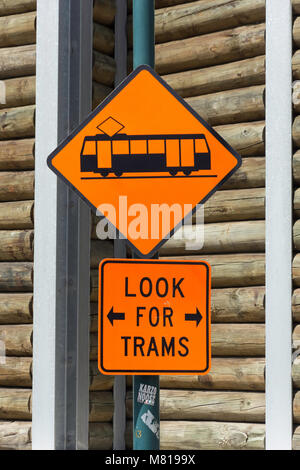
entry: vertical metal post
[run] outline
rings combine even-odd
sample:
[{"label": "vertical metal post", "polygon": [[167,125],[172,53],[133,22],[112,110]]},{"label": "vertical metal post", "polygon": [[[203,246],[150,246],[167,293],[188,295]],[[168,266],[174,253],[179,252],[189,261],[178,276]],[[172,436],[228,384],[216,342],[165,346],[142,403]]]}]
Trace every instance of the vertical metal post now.
[{"label": "vertical metal post", "polygon": [[133,67],[134,69],[141,65],[147,64],[154,68],[155,62],[155,40],[154,17],[154,0],[133,0]]},{"label": "vertical metal post", "polygon": [[[127,77],[127,3],[122,0],[117,0],[116,3],[115,30],[115,60],[116,64],[115,85],[116,86]],[[126,376],[115,376],[114,381],[114,387],[113,391],[114,397],[113,437],[113,446],[114,450],[125,450],[126,414]],[[126,258],[126,241],[118,239],[114,241],[114,258]]]},{"label": "vertical metal post", "polygon": [[266,446],[267,450],[289,450],[292,445],[292,405],[291,350],[292,320],[291,307],[292,285],[292,121],[291,87],[292,83],[292,10],[290,1],[266,0],[266,7]]},{"label": "vertical metal post", "polygon": [[[160,446],[160,441],[159,434],[160,430],[159,399],[159,376],[133,376],[133,446],[134,450],[158,450]],[[135,69],[140,65],[147,64],[154,68],[155,60],[155,42],[154,19],[154,0],[133,0],[133,65]],[[147,387],[151,387],[155,392],[154,403],[141,403],[139,396],[139,391],[147,391]]]},{"label": "vertical metal post", "polygon": [[90,210],[65,184],[49,171],[46,164],[47,156],[82,120],[91,109],[92,71],[92,0],[37,0],[37,84],[35,222],[34,293],[34,357],[33,380],[33,419],[32,440],[34,449],[88,449],[89,388],[89,363],[90,231]]}]

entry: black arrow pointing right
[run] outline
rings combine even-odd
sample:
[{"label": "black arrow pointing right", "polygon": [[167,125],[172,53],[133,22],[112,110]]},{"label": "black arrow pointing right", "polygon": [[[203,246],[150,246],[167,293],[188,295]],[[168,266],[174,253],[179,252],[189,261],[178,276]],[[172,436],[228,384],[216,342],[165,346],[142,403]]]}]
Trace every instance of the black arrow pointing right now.
[{"label": "black arrow pointing right", "polygon": [[196,309],[196,313],[186,313],[185,316],[185,321],[194,321],[196,322],[196,326],[198,326],[202,319],[203,317],[197,307]]},{"label": "black arrow pointing right", "polygon": [[109,312],[107,316],[107,317],[112,325],[113,327],[113,322],[116,320],[125,320],[125,313],[115,312],[114,313],[113,307],[112,307]]}]

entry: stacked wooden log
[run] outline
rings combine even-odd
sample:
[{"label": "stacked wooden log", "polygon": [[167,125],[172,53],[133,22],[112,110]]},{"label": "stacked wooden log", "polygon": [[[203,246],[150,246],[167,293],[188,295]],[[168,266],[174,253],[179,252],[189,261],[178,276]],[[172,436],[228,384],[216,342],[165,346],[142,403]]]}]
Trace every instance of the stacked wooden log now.
[{"label": "stacked wooden log", "polygon": [[[300,331],[299,312],[298,304],[299,300],[300,272],[299,268],[300,248],[300,236],[299,232],[300,222],[300,181],[299,174],[300,144],[300,58],[300,0],[293,0],[294,23],[293,24],[293,43],[294,49],[292,62],[293,66],[293,98],[294,118],[292,131],[294,147],[293,166],[294,189],[293,206],[294,223],[293,230],[294,253],[293,266],[293,282],[294,288],[292,304],[294,325],[293,326],[293,347],[295,352],[300,346],[300,340],[299,335]],[[297,356],[293,364],[293,380],[294,388],[293,401],[294,425],[293,448],[300,451],[300,431],[298,414],[299,408],[300,386],[299,377],[297,372],[300,362]]]},{"label": "stacked wooden log", "polygon": [[0,449],[29,449],[31,445],[31,391],[32,375],[33,263],[34,157],[35,114],[35,48],[36,26],[36,0],[1,0],[0,5],[0,231],[0,408]]},{"label": "stacked wooden log", "polygon": [[[192,2],[160,0],[156,2],[156,69],[171,86],[242,155],[243,165],[229,180],[204,206],[204,222],[203,245],[194,236],[201,231],[196,217],[186,226],[181,239],[171,238],[160,250],[160,258],[167,259],[207,260],[212,266],[212,366],[207,376],[173,376],[161,377],[161,444],[163,449],[264,449],[264,424],[265,402],[264,390],[265,350],[264,328],[265,268],[264,246],[265,242],[265,145],[264,99],[265,87],[265,0],[196,0]],[[131,421],[131,389],[128,387],[128,420]],[[294,171],[299,177],[300,155],[294,159]],[[92,296],[98,294],[94,275]],[[297,308],[297,300],[295,296],[295,312]],[[128,446],[132,442],[128,434]]]},{"label": "stacked wooden log", "polygon": [[114,86],[115,69],[114,52],[114,43],[115,45],[114,34],[115,2],[114,0],[95,0],[94,5],[94,31],[93,40],[94,44],[93,71],[93,108],[97,107],[112,90]]}]

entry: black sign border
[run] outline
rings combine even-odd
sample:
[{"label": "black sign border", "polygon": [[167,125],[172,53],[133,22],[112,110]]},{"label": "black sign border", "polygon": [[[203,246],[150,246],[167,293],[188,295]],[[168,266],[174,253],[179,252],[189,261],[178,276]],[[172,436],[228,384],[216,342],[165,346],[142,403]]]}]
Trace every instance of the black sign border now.
[{"label": "black sign border", "polygon": [[[98,343],[98,366],[100,373],[101,371],[100,366],[108,375],[119,374],[128,374],[133,375],[137,373],[140,374],[154,375],[173,374],[190,374],[194,373],[203,375],[209,372],[211,363],[210,330],[211,326],[209,294],[210,294],[210,265],[204,261],[192,261],[162,260],[148,260],[140,259],[142,260],[126,259],[106,259],[100,263],[99,268],[101,268],[101,285],[99,293],[99,305],[101,309],[98,321],[99,321],[98,342],[101,337],[101,348],[100,352]],[[207,318],[206,335],[206,353],[207,363],[205,369],[201,370],[167,370],[163,369],[155,370],[131,370],[127,369],[109,370],[104,367],[103,362],[103,337],[104,333],[103,328],[103,321],[104,313],[103,309],[104,295],[104,267],[108,264],[130,264],[157,264],[170,265],[175,264],[180,266],[185,265],[191,266],[192,265],[201,265],[205,267],[207,272],[206,283],[206,314]]]},{"label": "black sign border", "polygon": [[[60,172],[56,170],[52,163],[53,158],[102,110],[106,107],[107,104],[141,72],[145,70],[153,75],[185,108],[213,135],[237,160],[237,164],[198,204],[204,204],[232,175],[242,164],[242,158],[212,127],[193,110],[186,101],[182,98],[148,65],[142,65],[138,67],[107,96],[102,102],[52,153],[47,157],[47,166],[72,189],[76,192],[79,197],[84,200],[97,216],[97,208],[83,196],[83,194],[66,179]],[[140,258],[144,259],[153,257],[156,253],[174,234],[182,225],[186,221],[196,212],[197,204],[188,215],[184,217],[181,222],[174,227],[166,237],[162,240],[147,254],[141,253],[135,245],[130,241],[115,227],[118,239],[124,240],[128,245]]]}]

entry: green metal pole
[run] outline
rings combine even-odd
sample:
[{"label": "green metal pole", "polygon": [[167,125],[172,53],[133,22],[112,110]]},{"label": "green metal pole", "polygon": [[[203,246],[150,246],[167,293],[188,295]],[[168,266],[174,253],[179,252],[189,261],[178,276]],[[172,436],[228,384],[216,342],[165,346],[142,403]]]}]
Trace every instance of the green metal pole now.
[{"label": "green metal pole", "polygon": [[154,68],[155,60],[155,48],[154,15],[154,0],[133,0],[133,65],[134,69],[141,65],[147,64]]},{"label": "green metal pole", "polygon": [[[159,436],[160,430],[159,403],[159,376],[133,376],[133,450],[159,450],[160,446],[160,440]],[[133,63],[134,69],[141,65],[149,65],[154,68],[155,62],[155,57],[154,16],[154,0],[133,0]]]}]

